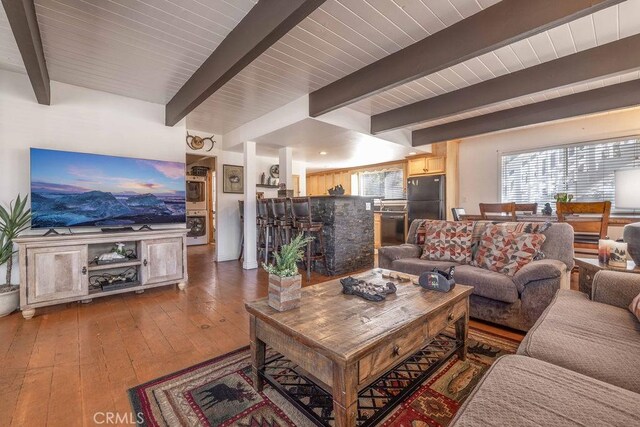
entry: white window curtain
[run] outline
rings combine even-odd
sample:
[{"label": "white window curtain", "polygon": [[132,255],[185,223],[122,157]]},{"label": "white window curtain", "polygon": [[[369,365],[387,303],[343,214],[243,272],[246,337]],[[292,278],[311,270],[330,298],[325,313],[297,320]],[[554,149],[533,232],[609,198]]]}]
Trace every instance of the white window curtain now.
[{"label": "white window curtain", "polygon": [[615,188],[614,171],[621,169],[640,167],[640,136],[622,139],[592,142],[562,146],[527,152],[507,153],[501,155],[501,198],[502,202],[531,203],[536,202],[540,205],[547,203],[555,204],[555,193],[566,192],[574,195],[574,201],[587,201],[610,200],[612,204],[612,210],[616,210],[615,205]]},{"label": "white window curtain", "polygon": [[405,199],[404,186],[404,173],[402,168],[389,169],[359,172],[359,195],[387,199]]}]

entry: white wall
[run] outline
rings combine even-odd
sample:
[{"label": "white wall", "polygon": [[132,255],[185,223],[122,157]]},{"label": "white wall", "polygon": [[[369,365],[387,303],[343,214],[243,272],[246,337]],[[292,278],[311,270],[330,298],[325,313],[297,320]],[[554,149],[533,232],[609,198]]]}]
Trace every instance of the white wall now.
[{"label": "white wall", "polygon": [[479,213],[478,204],[482,202],[498,202],[500,197],[499,182],[499,159],[501,153],[596,140],[640,134],[640,109],[633,109],[586,117],[578,118],[560,122],[519,129],[461,140],[459,155],[460,186],[459,190],[461,207],[465,208],[467,213]]},{"label": "white wall", "polygon": [[[51,106],[37,105],[27,75],[0,70],[0,203],[6,204],[20,193],[24,196],[30,192],[29,165],[29,148],[34,147],[184,162],[185,158],[185,128],[184,121],[173,127],[165,127],[164,122],[164,106],[57,82],[51,82]],[[4,278],[4,272],[0,270],[0,277]]]},{"label": "white wall", "polygon": [[[216,180],[217,184],[216,205],[216,261],[222,261],[237,260],[240,250],[241,227],[238,201],[243,200],[243,194],[223,193],[223,164],[238,165],[244,165],[243,153],[223,150],[223,136],[216,135],[213,139],[217,141],[214,148],[210,152],[194,151],[187,148],[188,152],[196,154],[216,157]],[[274,164],[278,164],[278,158],[274,157],[257,156],[255,173],[258,183],[262,172],[268,176],[269,167]],[[293,173],[300,175],[301,192],[305,195],[306,183],[306,166],[304,162],[293,161]],[[277,189],[257,188],[257,191],[265,191],[265,197],[277,197]],[[193,135],[206,136],[212,136],[205,132],[190,129],[189,133]]]}]

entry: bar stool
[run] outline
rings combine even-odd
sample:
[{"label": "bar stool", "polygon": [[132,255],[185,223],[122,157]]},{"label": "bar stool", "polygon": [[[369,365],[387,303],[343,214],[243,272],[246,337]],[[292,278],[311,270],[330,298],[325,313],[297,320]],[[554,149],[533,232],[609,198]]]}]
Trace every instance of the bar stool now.
[{"label": "bar stool", "polygon": [[239,209],[241,225],[240,244],[240,253],[238,259],[239,261],[243,259],[244,241],[244,203],[243,199],[238,201],[239,205]]},{"label": "bar stool", "polygon": [[273,253],[274,247],[272,243],[272,233],[274,222],[273,217],[269,212],[268,199],[257,199],[257,216],[256,220],[258,229],[258,260],[264,255],[264,262],[268,264],[269,255]]},{"label": "bar stool", "polygon": [[293,220],[287,209],[286,198],[275,198],[270,200],[271,213],[273,217],[274,227],[274,248],[276,251],[280,251],[281,247],[290,242],[293,226]]},{"label": "bar stool", "polygon": [[314,243],[308,241],[304,261],[307,272],[307,281],[309,281],[311,276],[311,263],[321,259],[324,265],[325,271],[328,272],[327,263],[325,253],[323,231],[323,222],[313,221],[312,217],[309,197],[300,197],[296,198],[291,198],[291,208],[293,219],[293,225],[298,233],[303,233],[305,237],[316,237]]}]

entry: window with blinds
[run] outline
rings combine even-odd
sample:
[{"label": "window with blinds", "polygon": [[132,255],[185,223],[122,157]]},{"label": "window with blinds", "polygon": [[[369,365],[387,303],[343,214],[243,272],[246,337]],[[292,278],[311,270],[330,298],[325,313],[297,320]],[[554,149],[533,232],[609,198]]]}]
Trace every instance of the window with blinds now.
[{"label": "window with blinds", "polygon": [[405,199],[404,188],[404,175],[402,169],[390,169],[386,170],[361,172],[359,181],[360,195],[388,199]]},{"label": "window with blinds", "polygon": [[501,198],[502,202],[530,203],[537,202],[540,206],[548,203],[555,204],[555,193],[566,192],[574,195],[574,201],[587,201],[608,200],[612,201],[612,210],[615,210],[615,186],[614,171],[640,166],[640,137],[594,142],[569,145],[528,152],[506,153],[501,156]]}]

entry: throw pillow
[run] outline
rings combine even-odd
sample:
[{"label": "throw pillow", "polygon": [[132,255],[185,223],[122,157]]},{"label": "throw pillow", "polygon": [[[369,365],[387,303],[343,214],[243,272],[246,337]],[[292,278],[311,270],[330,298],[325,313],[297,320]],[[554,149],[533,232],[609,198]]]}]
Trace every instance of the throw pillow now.
[{"label": "throw pillow", "polygon": [[640,322],[640,294],[638,294],[632,301],[629,307],[629,309],[638,319]]},{"label": "throw pillow", "polygon": [[444,221],[434,220],[432,221],[425,221],[424,244],[423,252],[421,258],[427,260],[450,261],[463,264],[468,264],[471,260],[471,239],[473,228],[473,222],[469,221]]},{"label": "throw pillow", "polygon": [[419,246],[423,246],[425,242],[425,237],[427,220],[423,220],[418,226],[416,230],[416,239],[415,244]]},{"label": "throw pillow", "polygon": [[[549,222],[500,222],[484,220],[475,221],[472,237],[472,258],[475,259],[480,243],[481,238],[486,229],[487,225],[493,224],[497,225],[503,229],[508,231],[524,233],[541,233],[547,230],[552,224]],[[536,260],[544,259],[545,255],[540,251],[536,256]]]},{"label": "throw pillow", "polygon": [[546,238],[545,235],[538,233],[526,233],[514,230],[510,227],[503,227],[501,223],[496,225],[487,225],[484,233],[481,238],[480,245],[472,265],[507,275],[512,276],[521,268],[525,265],[534,260]]}]

